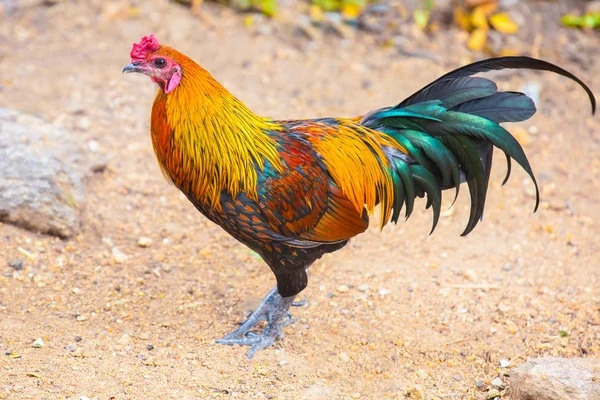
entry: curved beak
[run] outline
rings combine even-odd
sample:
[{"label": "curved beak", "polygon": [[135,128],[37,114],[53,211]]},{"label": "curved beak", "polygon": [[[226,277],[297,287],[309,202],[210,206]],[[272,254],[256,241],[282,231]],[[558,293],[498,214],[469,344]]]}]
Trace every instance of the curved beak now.
[{"label": "curved beak", "polygon": [[143,73],[144,71],[145,70],[141,67],[141,63],[139,62],[134,62],[129,64],[124,67],[122,72],[125,73],[131,73],[136,72]]}]

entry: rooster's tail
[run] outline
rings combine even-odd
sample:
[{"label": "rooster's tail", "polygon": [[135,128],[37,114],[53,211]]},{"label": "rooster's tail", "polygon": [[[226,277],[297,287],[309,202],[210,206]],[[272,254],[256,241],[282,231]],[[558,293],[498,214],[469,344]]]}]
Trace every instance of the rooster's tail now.
[{"label": "rooster's tail", "polygon": [[468,234],[482,217],[490,173],[493,149],[497,147],[506,155],[508,170],[504,183],[509,179],[512,159],[529,174],[536,188],[536,210],[539,203],[539,192],[536,180],[528,160],[520,144],[500,123],[525,121],[536,113],[535,103],[526,94],[515,92],[499,92],[495,83],[491,80],[470,76],[480,72],[510,68],[518,68],[551,71],[572,79],[584,88],[590,99],[594,114],[596,105],[593,93],[580,79],[562,68],[547,62],[527,57],[503,57],[480,61],[452,71],[426,86],[396,106],[377,110],[365,115],[361,120],[362,125],[384,132],[393,138],[408,151],[407,155],[394,151],[386,152],[391,165],[394,184],[394,199],[392,221],[397,222],[402,207],[406,206],[406,218],[412,212],[415,196],[424,192],[429,196],[427,206],[433,206],[434,218],[432,232],[439,218],[441,203],[441,189],[456,188],[456,196],[461,182],[466,182],[470,191],[471,203],[470,217],[463,235]]}]

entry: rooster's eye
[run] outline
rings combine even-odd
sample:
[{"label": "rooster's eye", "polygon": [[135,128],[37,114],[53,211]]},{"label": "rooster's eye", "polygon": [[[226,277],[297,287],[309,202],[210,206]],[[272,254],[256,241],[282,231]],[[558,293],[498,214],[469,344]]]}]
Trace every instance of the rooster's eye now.
[{"label": "rooster's eye", "polygon": [[165,59],[163,58],[157,58],[154,62],[154,64],[156,67],[161,69],[165,67],[166,65],[167,64]]}]

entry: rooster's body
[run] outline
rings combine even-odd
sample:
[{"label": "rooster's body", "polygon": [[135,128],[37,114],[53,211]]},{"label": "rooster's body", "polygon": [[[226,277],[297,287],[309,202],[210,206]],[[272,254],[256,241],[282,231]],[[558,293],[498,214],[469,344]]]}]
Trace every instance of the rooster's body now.
[{"label": "rooster's body", "polygon": [[[151,35],[133,46],[131,63],[125,70],[148,74],[160,87],[152,109],[151,130],[154,149],[163,172],[188,198],[202,214],[259,254],[275,274],[277,286],[241,328],[222,339],[220,343],[252,345],[250,356],[257,350],[271,345],[290,321],[288,311],[294,297],[307,286],[306,269],[322,255],[342,248],[349,239],[365,231],[369,223],[368,215],[380,204],[382,226],[389,221],[397,222],[404,207],[406,218],[411,214],[416,197],[427,195],[427,207],[432,206],[434,215],[433,230],[439,217],[442,189],[459,189],[461,182],[467,182],[471,198],[471,213],[464,235],[473,229],[482,216],[494,146],[505,152],[508,161],[515,160],[535,180],[531,167],[519,143],[499,123],[524,121],[535,113],[535,105],[525,94],[512,92],[498,92],[495,83],[486,79],[469,77],[475,73],[506,68],[527,68],[553,71],[577,81],[587,91],[594,109],[595,101],[590,90],[576,77],[555,65],[525,57],[511,57],[481,61],[449,73],[397,105],[354,118],[287,121],[275,121],[259,117],[233,96],[196,63],[176,50],[162,45]],[[249,330],[262,318],[269,322],[261,335],[250,334]]]}]

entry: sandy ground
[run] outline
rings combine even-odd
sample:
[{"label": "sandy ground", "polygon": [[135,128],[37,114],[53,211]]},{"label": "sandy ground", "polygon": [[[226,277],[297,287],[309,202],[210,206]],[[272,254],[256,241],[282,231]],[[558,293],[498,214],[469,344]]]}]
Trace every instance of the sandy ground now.
[{"label": "sandy ground", "polygon": [[[491,380],[536,355],[600,357],[600,118],[591,118],[584,92],[568,81],[550,74],[512,73],[499,75],[500,87],[516,89],[528,81],[541,85],[540,112],[518,130],[540,182],[543,196],[539,213],[533,214],[532,184],[517,167],[510,182],[501,188],[505,162],[497,156],[484,220],[469,237],[459,237],[469,215],[466,190],[452,212],[445,212],[436,233],[429,237],[430,212],[419,211],[406,223],[387,227],[382,233],[373,228],[339,252],[325,257],[311,268],[307,307],[293,310],[301,321],[286,329],[287,338],[248,361],[245,348],[215,345],[214,340],[229,332],[275,283],[270,271],[256,256],[198,214],[178,191],[166,184],[156,164],[149,139],[149,115],[155,87],[143,76],[120,75],[132,42],[151,32],[199,61],[256,112],[278,118],[350,116],[395,103],[467,58],[462,45],[446,48],[444,43],[432,43],[430,51],[439,53],[444,62],[402,57],[390,49],[378,49],[367,36],[351,43],[329,38],[324,44],[306,46],[303,39],[290,40],[273,35],[254,35],[241,25],[239,17],[208,4],[207,13],[220,12],[219,29],[207,29],[185,9],[165,2],[141,9],[141,17],[118,20],[100,17],[81,1],[1,20],[0,105],[38,114],[99,144],[99,151],[111,158],[107,172],[94,175],[88,182],[89,197],[81,234],[68,242],[1,224],[0,232],[0,399],[194,399],[198,398],[291,399],[402,398],[417,385],[428,399],[484,399]],[[549,50],[540,54],[576,72],[600,94],[600,60],[585,66],[558,58]],[[24,260],[24,270],[15,272],[7,261]],[[148,248],[137,246],[140,237],[152,239]],[[46,341],[43,348],[31,347],[37,337]],[[599,40],[593,33],[579,34],[589,40]],[[501,368],[500,359],[510,361],[509,368]]]}]

